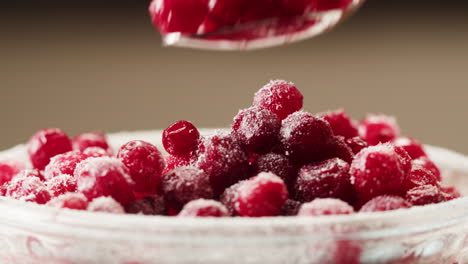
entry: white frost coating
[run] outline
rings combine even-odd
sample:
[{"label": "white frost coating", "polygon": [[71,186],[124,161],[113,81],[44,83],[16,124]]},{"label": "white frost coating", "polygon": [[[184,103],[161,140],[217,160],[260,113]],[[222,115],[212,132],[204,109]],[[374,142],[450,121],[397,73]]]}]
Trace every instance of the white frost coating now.
[{"label": "white frost coating", "polygon": [[88,211],[109,213],[120,214],[124,214],[125,212],[124,208],[116,201],[113,198],[109,197],[100,197],[93,199],[89,204],[87,209]]}]

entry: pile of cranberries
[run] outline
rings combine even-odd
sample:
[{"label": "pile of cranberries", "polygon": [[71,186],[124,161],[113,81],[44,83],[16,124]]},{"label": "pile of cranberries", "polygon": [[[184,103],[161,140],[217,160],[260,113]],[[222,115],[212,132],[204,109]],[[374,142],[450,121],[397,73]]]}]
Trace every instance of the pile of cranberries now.
[{"label": "pile of cranberries", "polygon": [[422,145],[412,138],[402,136],[394,119],[388,116],[371,114],[358,123],[353,120],[342,110],[315,115],[301,110],[303,103],[303,95],[292,83],[276,80],[267,84],[255,94],[252,106],[241,111],[235,116],[230,130],[222,130],[208,136],[201,135],[195,126],[187,121],[178,121],[163,131],[162,144],[169,155],[164,157],[155,145],[139,140],[128,142],[114,154],[102,132],[83,133],[72,140],[60,129],[42,129],[32,136],[26,147],[32,166],[13,160],[0,161],[0,195],[16,199],[55,207],[103,212],[192,217],[220,217],[237,216],[244,217],[287,216],[316,216],[393,210],[448,201],[461,196],[455,188],[441,186],[441,172],[427,156]]}]

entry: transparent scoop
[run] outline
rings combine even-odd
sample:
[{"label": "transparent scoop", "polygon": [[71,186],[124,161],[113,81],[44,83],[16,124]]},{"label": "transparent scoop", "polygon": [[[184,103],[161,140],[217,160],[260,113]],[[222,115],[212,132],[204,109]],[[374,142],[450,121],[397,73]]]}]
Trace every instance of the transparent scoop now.
[{"label": "transparent scoop", "polygon": [[282,45],[314,37],[333,28],[358,9],[365,0],[229,0],[153,0],[149,9],[153,23],[162,34],[164,45],[205,49],[224,50],[244,50],[264,48]]}]

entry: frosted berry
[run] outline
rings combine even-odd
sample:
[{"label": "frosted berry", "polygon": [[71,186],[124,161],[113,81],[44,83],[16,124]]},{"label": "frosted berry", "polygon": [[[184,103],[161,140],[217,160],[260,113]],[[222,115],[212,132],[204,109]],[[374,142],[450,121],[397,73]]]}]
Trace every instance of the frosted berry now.
[{"label": "frosted berry", "polygon": [[346,144],[350,147],[354,154],[356,154],[360,152],[363,149],[367,147],[368,147],[368,143],[361,138],[359,137],[352,137],[354,138],[349,138],[345,140]]},{"label": "frosted berry", "polygon": [[26,169],[21,171],[13,178],[31,177],[35,177],[39,179],[40,181],[44,181],[45,179],[43,175],[39,170],[35,169]]},{"label": "frosted berry", "polygon": [[455,199],[460,198],[461,196],[460,192],[454,187],[441,187],[441,191],[445,199],[445,200],[449,201]]},{"label": "frosted berry", "polygon": [[370,212],[387,211],[401,209],[408,208],[412,207],[410,206],[412,205],[403,198],[398,196],[386,195],[382,195],[384,196],[378,196],[372,199],[365,204],[361,207],[360,212]]},{"label": "frosted berry", "polygon": [[293,164],[289,160],[286,156],[282,154],[273,153],[269,153],[260,156],[254,161],[253,166],[254,174],[257,174],[261,172],[270,172],[278,176],[288,185],[293,183],[297,177],[297,170]]},{"label": "frosted berry", "polygon": [[413,160],[416,159],[423,157],[427,157],[427,155],[423,147],[419,142],[412,138],[408,137],[400,137],[396,139],[393,142],[394,145],[402,147],[410,156]]},{"label": "frosted berry", "polygon": [[50,179],[45,183],[46,185],[49,189],[52,196],[55,197],[70,192],[75,192],[77,188],[77,182],[75,178],[75,177],[66,174],[62,174]]},{"label": "frosted berry", "polygon": [[423,167],[419,165],[416,165],[412,167],[411,171],[407,177],[405,182],[405,186],[406,190],[409,190],[413,188],[425,185],[430,185],[439,186],[439,182],[437,180],[436,176],[431,172]]},{"label": "frosted berry", "polygon": [[175,169],[164,175],[161,185],[162,193],[167,200],[177,205],[182,206],[191,201],[202,198],[209,199],[213,198],[213,190],[210,184],[209,176],[199,169],[194,167],[184,166]]},{"label": "frosted berry", "polygon": [[319,115],[329,123],[332,129],[335,136],[342,136],[347,139],[349,138],[353,138],[358,136],[358,131],[357,126],[353,120],[348,116],[344,110],[339,110],[335,111],[326,113]]},{"label": "frosted berry", "polygon": [[7,191],[8,185],[6,182],[5,184],[1,185],[0,186],[0,197],[3,196],[5,196]]},{"label": "frosted berry", "polygon": [[188,121],[178,121],[165,129],[163,133],[162,140],[163,145],[167,152],[173,155],[184,156],[188,156],[192,151],[196,150],[200,136],[200,133],[194,125]]},{"label": "frosted berry", "polygon": [[284,204],[288,198],[288,192],[285,184],[279,177],[271,173],[266,173],[264,172],[248,180],[241,183],[238,188],[237,199],[235,205],[235,209],[238,215],[246,217],[254,217],[275,216],[279,215]]},{"label": "frosted berry", "polygon": [[102,148],[98,147],[87,147],[82,153],[89,157],[111,157],[112,155],[113,154],[109,151],[111,150],[106,150]]},{"label": "frosted berry", "polygon": [[284,204],[281,210],[281,211],[280,215],[285,216],[296,216],[298,213],[301,203],[297,201],[289,199],[284,203]]},{"label": "frosted berry", "polygon": [[84,133],[80,134],[73,139],[72,142],[72,146],[73,150],[81,151],[82,152],[86,150],[87,148],[94,147],[102,148],[104,150],[108,151],[111,149],[110,148],[105,135],[101,132],[90,132],[88,133]]},{"label": "frosted berry", "polygon": [[209,11],[208,4],[208,0],[154,0],[150,7],[150,12],[154,25],[162,32],[179,32],[187,34],[195,34]]},{"label": "frosted berry", "polygon": [[82,193],[90,200],[102,196],[110,196],[123,205],[127,204],[135,199],[133,192],[134,183],[128,173],[128,170],[122,162],[116,158],[102,157],[96,158],[89,158],[81,162],[77,167],[75,171],[75,176],[77,180],[77,190]]},{"label": "frosted berry", "polygon": [[159,186],[165,164],[164,158],[156,146],[146,142],[137,140],[138,141],[132,141],[124,145],[119,149],[117,157],[128,168],[131,178],[135,183],[134,192],[141,193],[154,194]]},{"label": "frosted berry", "polygon": [[282,121],[282,126],[280,132],[281,140],[288,155],[294,160],[300,163],[307,163],[319,160],[323,157],[323,153],[326,149],[330,141],[334,139],[330,125],[323,119],[306,112],[295,112]]},{"label": "frosted berry", "polygon": [[165,160],[166,166],[162,173],[162,175],[163,175],[176,168],[184,166],[189,166],[191,161],[190,162],[190,157],[178,156],[169,155],[165,157]]},{"label": "frosted berry", "polygon": [[303,105],[303,96],[299,90],[292,83],[281,80],[275,80],[271,81],[262,88],[255,94],[254,98],[253,105],[258,107],[267,109],[276,115],[281,121],[291,114],[301,109]]},{"label": "frosted berry", "polygon": [[394,146],[394,150],[395,152],[398,156],[400,160],[402,167],[403,173],[405,176],[406,177],[410,172],[412,168],[412,161],[410,156],[409,155],[402,147],[398,146]]},{"label": "frosted berry", "polygon": [[380,143],[384,143],[389,142],[397,138],[400,134],[398,126],[395,119],[391,117],[385,115],[381,115],[369,114],[365,119],[361,121],[358,127],[360,137],[362,138],[371,145],[376,145]]},{"label": "frosted berry", "polygon": [[43,182],[37,177],[15,177],[8,185],[6,193],[6,196],[22,201],[33,202],[40,204],[44,204],[48,202],[51,198],[50,192]]},{"label": "frosted berry", "polygon": [[412,166],[421,166],[426,169],[430,171],[436,178],[439,182],[442,180],[442,177],[440,169],[437,166],[437,165],[428,158],[426,157],[422,157],[412,161]]},{"label": "frosted berry", "polygon": [[49,164],[45,167],[44,174],[45,179],[51,179],[59,175],[65,174],[69,175],[73,175],[76,167],[80,162],[90,157],[79,151],[72,151],[57,155],[51,159]]},{"label": "frosted berry", "polygon": [[281,123],[275,114],[266,109],[261,109],[256,107],[252,107],[240,111],[234,118],[234,122],[232,126],[232,130],[234,135],[244,147],[247,151],[259,153],[265,153],[271,150],[274,145],[278,143],[278,134],[281,127]]},{"label": "frosted berry", "polygon": [[54,207],[71,209],[78,210],[86,210],[88,205],[88,201],[86,197],[82,194],[80,193],[66,193],[54,198],[47,203],[48,206]]},{"label": "frosted berry", "polygon": [[303,204],[299,209],[298,216],[312,216],[333,215],[342,215],[353,214],[354,210],[352,206],[341,200],[332,198],[326,198],[322,199],[315,199],[314,201]]},{"label": "frosted berry", "polygon": [[55,156],[69,151],[72,149],[71,142],[70,138],[62,131],[58,129],[44,129],[35,133],[32,137],[28,143],[27,148],[28,154],[32,164],[35,169],[43,170],[49,162],[51,158]]},{"label": "frosted berry", "polygon": [[354,155],[353,151],[346,143],[344,137],[340,136],[336,136],[330,141],[323,154],[323,159],[339,158],[347,162],[347,163],[351,163],[353,160],[355,155]]},{"label": "frosted berry", "polygon": [[164,215],[166,211],[166,207],[165,202],[163,197],[158,195],[151,195],[153,196],[148,196],[138,200],[136,200],[130,203],[126,206],[125,207],[125,211],[128,213],[132,214],[155,215]]},{"label": "frosted berry", "polygon": [[0,161],[0,186],[1,186],[6,183],[7,183],[16,175],[22,170],[23,170],[27,167],[23,163],[15,160],[3,160],[5,161]]},{"label": "frosted berry", "polygon": [[441,191],[439,186],[429,185],[426,185],[417,187],[414,188],[409,190],[406,194],[406,199],[411,203],[414,205],[424,205],[438,203],[445,201],[445,199],[444,195]]},{"label": "frosted berry", "polygon": [[102,196],[104,197],[99,197],[92,200],[88,205],[87,209],[88,211],[97,212],[109,213],[118,214],[122,214],[126,213],[122,205],[111,197],[106,197]]},{"label": "frosted berry", "polygon": [[235,208],[237,201],[238,194],[238,190],[241,185],[243,181],[233,185],[226,189],[220,197],[220,201],[227,209],[230,215],[233,216],[237,215],[236,209]]},{"label": "frosted berry", "polygon": [[219,202],[213,200],[197,199],[199,200],[194,200],[186,204],[177,216],[186,217],[225,217],[230,216],[225,206]]}]

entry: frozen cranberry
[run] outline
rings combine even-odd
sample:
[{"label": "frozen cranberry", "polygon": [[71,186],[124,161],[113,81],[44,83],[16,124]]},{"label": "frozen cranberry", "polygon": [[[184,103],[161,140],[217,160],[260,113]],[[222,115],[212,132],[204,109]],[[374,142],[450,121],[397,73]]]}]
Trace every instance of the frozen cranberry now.
[{"label": "frozen cranberry", "polygon": [[51,158],[55,156],[69,151],[72,149],[71,142],[70,138],[62,131],[58,129],[44,129],[35,133],[30,140],[27,146],[28,155],[34,168],[41,170],[43,170],[49,162]]},{"label": "frozen cranberry", "polygon": [[393,142],[394,145],[399,146],[406,150],[406,151],[410,156],[413,160],[422,157],[426,157],[427,155],[423,147],[419,142],[412,138],[408,137],[400,137],[396,139]]},{"label": "frozen cranberry", "polygon": [[323,118],[316,117],[309,113],[300,111],[292,114],[283,120],[280,132],[281,140],[287,153],[291,158],[300,163],[309,163],[321,159],[324,152],[330,141],[334,139],[333,133],[329,124]]},{"label": "frozen cranberry", "polygon": [[75,176],[77,180],[77,190],[82,193],[90,200],[102,196],[110,196],[123,205],[127,204],[135,199],[133,192],[134,183],[128,173],[128,170],[122,162],[116,158],[104,157],[99,157],[97,158],[88,158],[77,165],[75,172]]},{"label": "frozen cranberry", "polygon": [[437,179],[433,173],[423,167],[419,165],[416,165],[412,167],[411,171],[407,177],[405,183],[406,190],[409,190],[416,187],[426,185],[430,185],[439,186]]},{"label": "frozen cranberry", "polygon": [[295,193],[297,201],[305,202],[309,202],[317,198],[345,198],[351,187],[350,181],[349,168],[350,168],[349,164],[342,160],[337,158],[327,160],[316,164],[303,166],[299,171],[299,174],[295,186]]},{"label": "frozen cranberry", "polygon": [[6,192],[6,196],[16,199],[29,202],[34,202],[40,204],[44,204],[48,202],[51,198],[50,192],[45,185],[38,177],[15,177],[9,184]]},{"label": "frozen cranberry", "polygon": [[130,175],[135,184],[135,192],[140,193],[154,194],[159,186],[161,179],[163,170],[165,166],[165,162],[163,157],[157,147],[149,143],[142,141],[131,141],[121,147],[118,153],[117,158],[121,160],[124,165],[129,169]]},{"label": "frozen cranberry", "polygon": [[61,208],[65,208],[77,210],[86,210],[88,205],[88,201],[87,199],[83,194],[79,193],[66,193],[54,198],[47,203],[48,206]]},{"label": "frozen cranberry", "polygon": [[395,152],[395,148],[391,145],[387,144],[382,144],[376,146],[368,147],[357,154],[351,165],[350,171],[351,177],[351,183],[355,186],[361,202],[365,202],[374,197],[387,194],[403,195],[405,191],[404,184],[406,176],[404,172],[403,164],[400,156]]},{"label": "frozen cranberry", "polygon": [[224,189],[246,178],[248,174],[248,158],[236,140],[230,135],[221,132],[203,139],[199,147],[199,154],[196,166],[201,169],[210,177],[210,181],[216,198],[218,196],[224,191]]},{"label": "frozen cranberry", "polygon": [[108,148],[110,148],[105,135],[101,132],[90,132],[88,133],[84,133],[80,134],[73,139],[72,142],[72,146],[73,150],[81,151],[82,152],[88,148],[92,147],[96,147],[101,148],[107,151],[110,149]]},{"label": "frozen cranberry", "polygon": [[298,213],[301,203],[297,201],[289,199],[284,203],[284,204],[281,210],[281,211],[280,215],[285,216],[296,216]]},{"label": "frozen cranberry", "polygon": [[200,137],[200,133],[194,125],[188,121],[178,121],[165,129],[163,133],[162,140],[163,145],[167,152],[173,155],[183,156],[187,156],[196,149]]},{"label": "frozen cranberry", "polygon": [[387,211],[401,209],[406,208],[410,208],[411,206],[412,205],[403,198],[398,196],[386,195],[381,195],[383,196],[378,196],[372,199],[365,204],[364,204],[360,210],[360,212],[370,212]]},{"label": "frozen cranberry", "polygon": [[162,173],[163,175],[176,168],[184,166],[189,166],[190,164],[190,157],[178,156],[169,155],[165,157],[166,166]]},{"label": "frozen cranberry", "polygon": [[103,196],[94,199],[89,203],[87,209],[88,211],[97,212],[109,213],[118,214],[124,214],[125,212],[123,206],[111,197],[107,197]]},{"label": "frozen cranberry", "polygon": [[35,177],[39,179],[40,181],[44,181],[45,179],[43,175],[39,170],[35,169],[26,169],[21,171],[13,178],[31,177]]},{"label": "frozen cranberry", "polygon": [[410,156],[409,155],[402,147],[398,146],[394,146],[394,150],[398,156],[402,165],[402,169],[405,176],[407,176],[410,172],[412,168],[412,161]]},{"label": "frozen cranberry", "polygon": [[83,151],[83,155],[84,154],[90,157],[106,157],[104,156],[111,157],[112,155],[112,153],[110,153],[110,150],[106,150],[102,148],[98,147],[88,147]]},{"label": "frozen cranberry", "polygon": [[298,216],[312,216],[333,215],[338,215],[353,214],[354,210],[352,206],[341,200],[332,198],[326,198],[322,199],[315,199],[314,201],[303,204],[299,209]]},{"label": "frozen cranberry", "polygon": [[232,126],[233,133],[246,150],[258,153],[264,153],[270,151],[273,146],[278,143],[278,135],[281,125],[281,124],[276,115],[266,109],[260,109],[256,107],[252,107],[247,109],[242,110],[235,116],[233,125]]},{"label": "frozen cranberry", "polygon": [[165,202],[163,197],[158,195],[151,195],[153,196],[148,196],[130,203],[126,206],[125,207],[125,211],[128,213],[133,214],[156,215],[161,215],[165,214],[166,210],[166,207]]},{"label": "frozen cranberry", "polygon": [[354,154],[356,154],[360,152],[363,149],[367,147],[368,147],[368,143],[361,138],[359,137],[352,137],[354,138],[349,138],[345,140],[346,144],[350,147]]},{"label": "frozen cranberry", "polygon": [[455,199],[460,198],[461,196],[460,192],[454,187],[441,187],[441,191],[445,199],[445,200],[449,201]]},{"label": "frozen cranberry", "polygon": [[406,194],[406,199],[411,203],[414,205],[425,205],[429,204],[438,203],[445,201],[445,197],[441,191],[439,186],[429,185],[425,185],[423,186],[419,186],[409,190]]},{"label": "frozen cranberry", "polygon": [[76,179],[72,176],[66,174],[62,174],[50,179],[46,182],[46,184],[50,191],[53,197],[54,197],[70,192],[75,192],[77,188],[77,184]]},{"label": "frozen cranberry", "polygon": [[279,177],[271,173],[262,172],[256,176],[246,181],[242,182],[238,188],[237,201],[234,206],[238,215],[246,217],[253,217],[274,216],[279,215],[284,204],[288,198],[288,192],[285,184]]},{"label": "frozen cranberry", "polygon": [[278,176],[288,185],[293,183],[297,177],[297,170],[294,165],[290,162],[288,158],[282,154],[273,153],[269,153],[260,156],[254,161],[253,166],[254,173],[257,174],[261,172],[270,172]]},{"label": "frozen cranberry", "polygon": [[299,90],[292,83],[281,80],[275,80],[271,81],[262,88],[255,94],[254,98],[253,105],[258,107],[267,109],[276,115],[281,121],[291,114],[301,109],[303,105],[303,96]]},{"label": "frozen cranberry", "polygon": [[5,161],[0,161],[0,186],[4,184],[9,182],[10,180],[22,170],[23,170],[27,167],[23,163],[15,160],[3,160]]},{"label": "frozen cranberry", "polygon": [[433,173],[433,174],[439,182],[440,181],[442,180],[441,172],[437,165],[428,158],[426,157],[422,157],[412,161],[412,165],[415,166],[421,166],[426,169]]},{"label": "frozen cranberry", "polygon": [[178,216],[187,217],[225,217],[230,216],[225,206],[219,202],[213,200],[197,199],[199,200],[194,200],[186,204],[181,211]]},{"label": "frozen cranberry", "polygon": [[151,9],[149,10],[155,26],[159,28],[160,31],[164,33],[171,32],[179,32],[189,34],[195,34],[209,11],[208,0],[153,0],[154,4],[150,5]]},{"label": "frozen cranberry", "polygon": [[354,0],[317,0],[316,9],[319,11],[326,11],[336,9],[343,9],[348,7],[353,1]]},{"label": "frozen cranberry", "polygon": [[52,178],[62,174],[73,175],[77,164],[89,157],[81,152],[79,151],[72,151],[57,155],[51,158],[50,163],[45,167],[44,174],[45,179],[52,179]]},{"label": "frozen cranberry", "polygon": [[394,118],[384,115],[379,115],[371,114],[361,121],[358,128],[360,136],[367,142],[371,145],[376,145],[380,143],[384,143],[389,142],[395,139],[399,136],[399,128]]},{"label": "frozen cranberry", "polygon": [[199,169],[194,167],[184,166],[175,169],[164,175],[161,186],[163,195],[168,201],[176,204],[182,206],[190,201],[202,198],[209,199],[213,198],[213,191],[210,182],[209,176]]},{"label": "frozen cranberry", "polygon": [[351,163],[355,156],[352,149],[346,144],[344,137],[340,136],[336,136],[330,141],[323,154],[323,158],[328,159],[334,158],[336,157],[341,159],[347,162],[347,163]]},{"label": "frozen cranberry", "polygon": [[357,126],[353,120],[346,114],[344,110],[337,110],[337,111],[325,113],[320,115],[323,118],[329,123],[332,129],[335,136],[342,136],[346,138],[353,138],[358,136],[358,131]]},{"label": "frozen cranberry", "polygon": [[238,190],[241,185],[243,181],[233,185],[226,189],[220,197],[220,201],[227,209],[230,215],[234,216],[237,215],[236,208],[235,210],[235,205],[237,202]]}]

